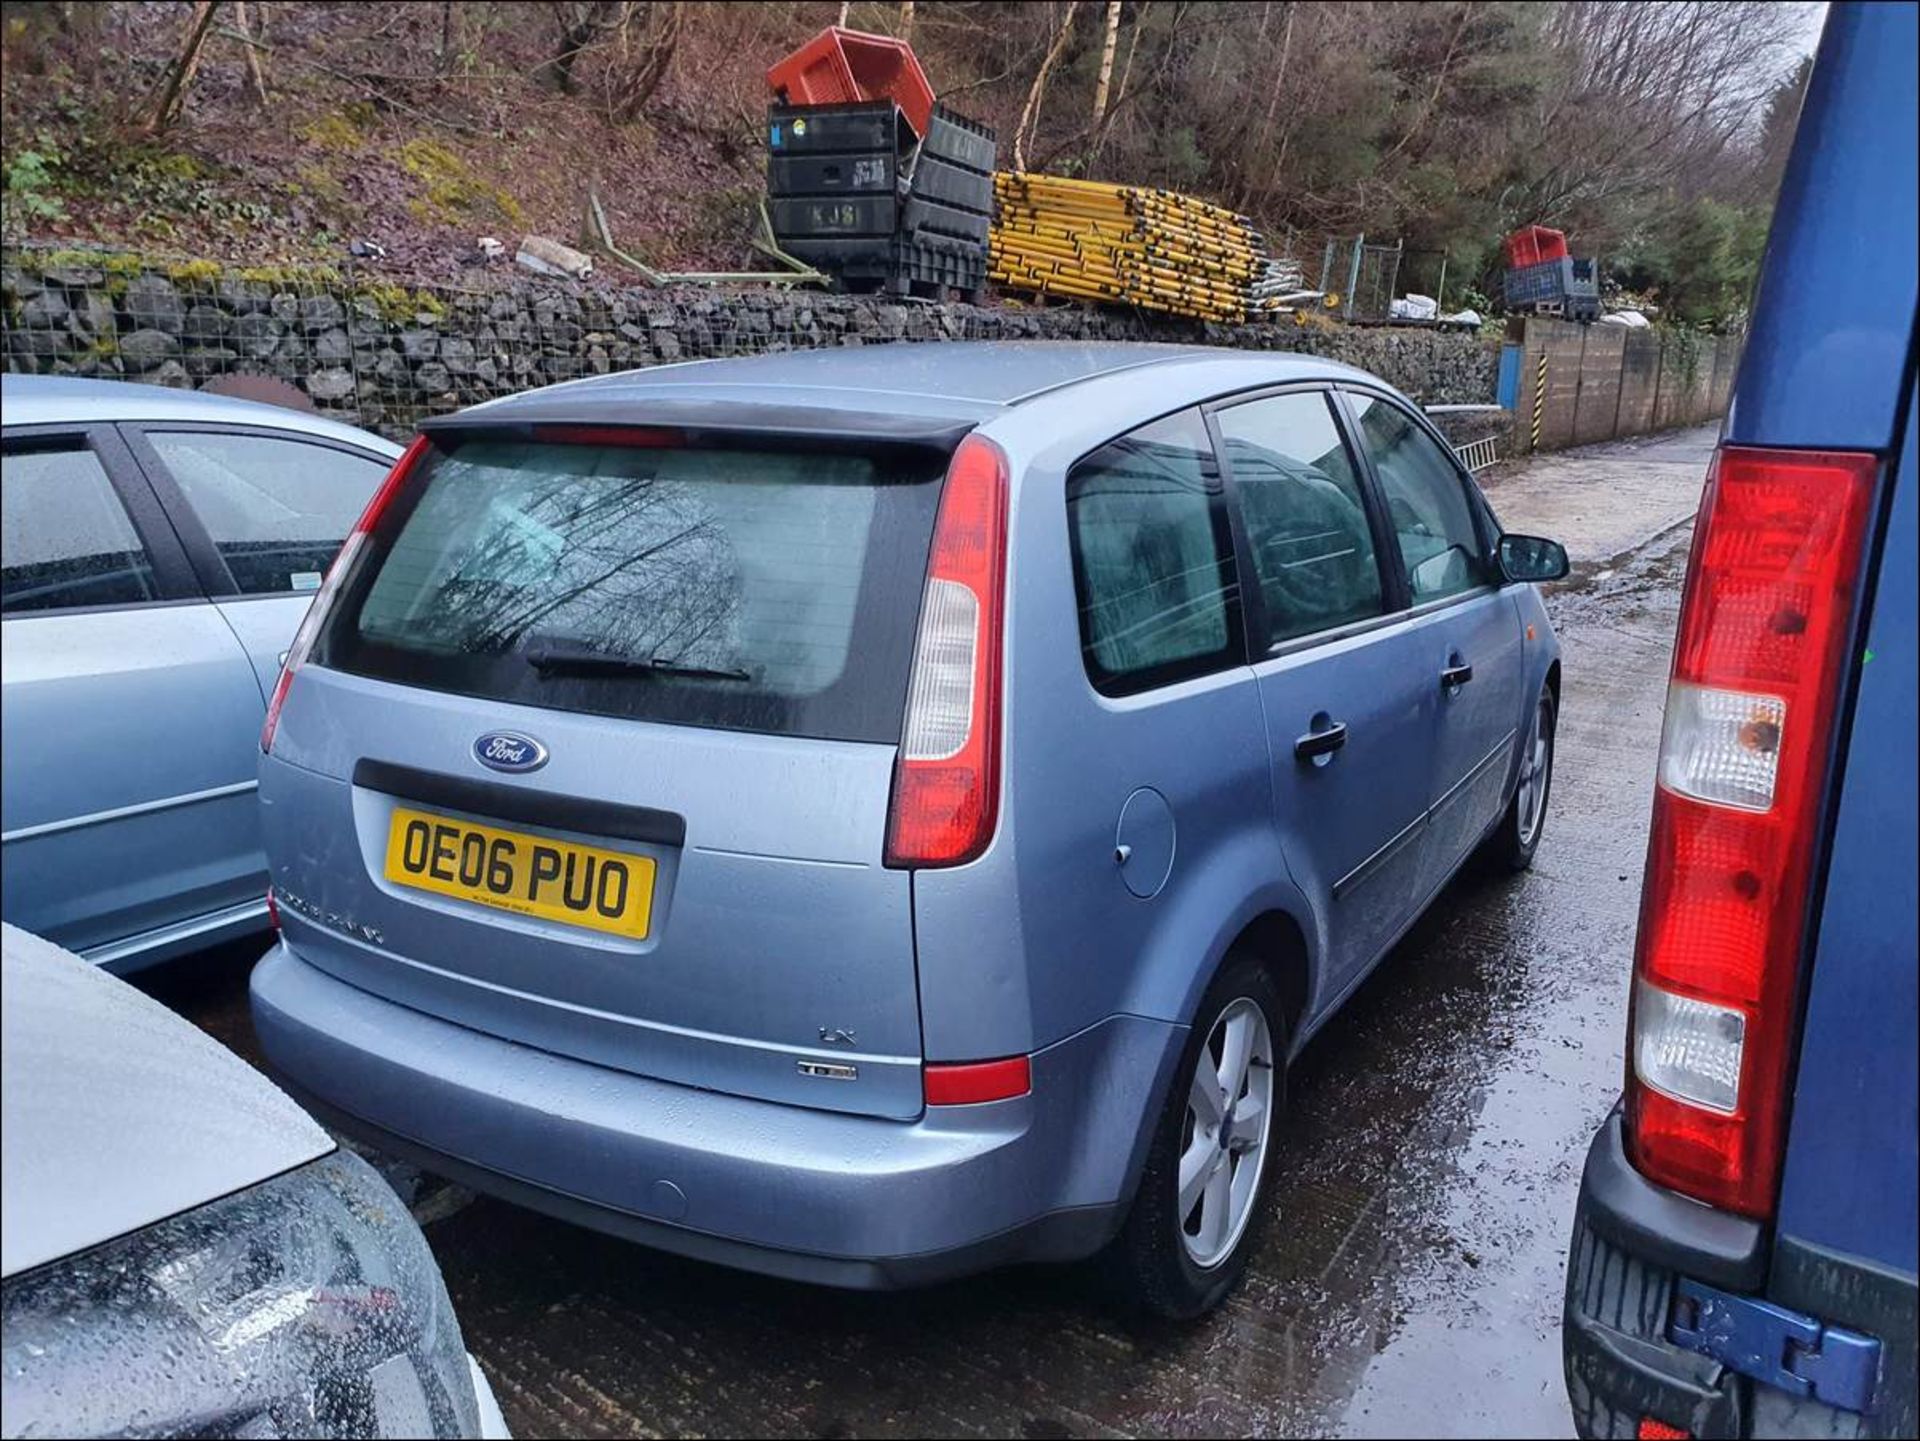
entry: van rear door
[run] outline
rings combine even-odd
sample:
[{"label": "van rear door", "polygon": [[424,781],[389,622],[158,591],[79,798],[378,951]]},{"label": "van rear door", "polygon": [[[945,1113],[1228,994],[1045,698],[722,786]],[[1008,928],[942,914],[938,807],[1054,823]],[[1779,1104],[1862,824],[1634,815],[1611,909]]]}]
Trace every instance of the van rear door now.
[{"label": "van rear door", "polygon": [[881,865],[889,792],[945,452],[932,447],[719,436],[632,427],[527,426],[453,434],[425,452],[378,519],[289,692],[263,773],[270,861],[290,946],[337,977],[412,1007],[539,1048],[685,1084],[832,1109],[905,1118],[921,1111],[920,1034],[908,874]]}]

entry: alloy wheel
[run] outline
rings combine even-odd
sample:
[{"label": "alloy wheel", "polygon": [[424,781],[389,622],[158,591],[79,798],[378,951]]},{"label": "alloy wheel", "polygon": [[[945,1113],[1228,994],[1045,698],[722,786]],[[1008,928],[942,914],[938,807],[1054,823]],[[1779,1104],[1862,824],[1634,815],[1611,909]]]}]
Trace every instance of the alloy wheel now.
[{"label": "alloy wheel", "polygon": [[1202,1270],[1217,1266],[1230,1255],[1245,1231],[1257,1193],[1271,1129],[1275,1071],[1271,1030],[1261,1007],[1243,996],[1223,1008],[1198,1055],[1190,1082],[1177,1177],[1176,1220],[1187,1255]]}]

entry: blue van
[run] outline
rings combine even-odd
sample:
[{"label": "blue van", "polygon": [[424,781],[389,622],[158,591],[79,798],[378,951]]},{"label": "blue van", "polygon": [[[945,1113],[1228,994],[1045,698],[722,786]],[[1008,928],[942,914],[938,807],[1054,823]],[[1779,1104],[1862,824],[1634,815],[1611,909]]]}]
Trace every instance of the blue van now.
[{"label": "blue van", "polygon": [[1916,6],[1908,4],[1835,5],[1820,46],[1759,285],[1755,321],[1698,523],[1680,619],[1659,764],[1630,1008],[1626,1097],[1592,1142],[1580,1190],[1564,1309],[1564,1355],[1575,1424],[1584,1437],[1909,1436],[1916,1434],[1916,856],[1916,294]]}]

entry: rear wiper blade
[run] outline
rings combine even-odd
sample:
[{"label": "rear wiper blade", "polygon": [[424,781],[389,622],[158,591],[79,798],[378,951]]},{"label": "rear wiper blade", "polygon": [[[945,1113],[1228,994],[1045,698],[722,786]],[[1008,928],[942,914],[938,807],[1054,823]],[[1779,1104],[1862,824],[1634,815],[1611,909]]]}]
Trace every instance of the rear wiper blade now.
[{"label": "rear wiper blade", "polygon": [[638,676],[668,676],[740,681],[749,681],[752,675],[743,670],[682,664],[661,656],[637,657],[614,654],[576,643],[537,640],[522,652],[524,660],[543,675],[572,674],[614,674]]}]

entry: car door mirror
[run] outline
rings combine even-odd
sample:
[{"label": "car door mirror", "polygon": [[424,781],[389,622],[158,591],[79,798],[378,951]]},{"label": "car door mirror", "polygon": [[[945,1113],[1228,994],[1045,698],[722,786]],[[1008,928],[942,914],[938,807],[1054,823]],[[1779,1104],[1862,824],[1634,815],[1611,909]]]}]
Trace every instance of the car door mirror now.
[{"label": "car door mirror", "polygon": [[1503,534],[1498,543],[1498,560],[1503,579],[1508,582],[1543,582],[1564,579],[1570,572],[1570,562],[1565,548],[1557,542],[1543,538],[1516,534]]}]

